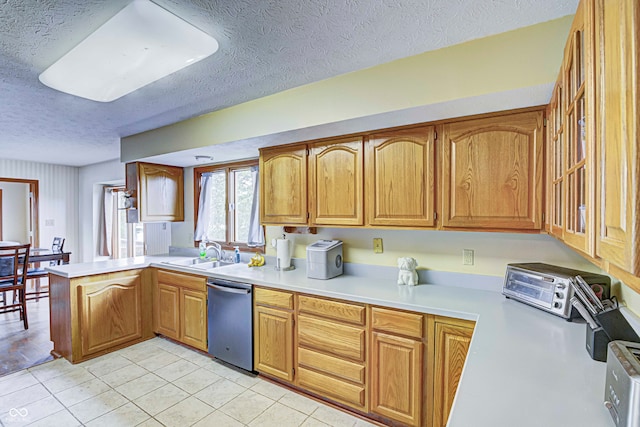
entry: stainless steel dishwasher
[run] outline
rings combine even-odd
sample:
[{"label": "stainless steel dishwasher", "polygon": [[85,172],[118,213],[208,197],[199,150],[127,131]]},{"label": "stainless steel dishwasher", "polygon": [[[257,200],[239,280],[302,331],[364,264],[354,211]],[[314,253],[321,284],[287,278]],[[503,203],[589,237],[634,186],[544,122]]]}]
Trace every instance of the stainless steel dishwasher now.
[{"label": "stainless steel dishwasher", "polygon": [[252,287],[248,284],[219,279],[211,278],[207,280],[208,292],[208,353],[217,358],[248,371],[253,371],[253,332]]}]

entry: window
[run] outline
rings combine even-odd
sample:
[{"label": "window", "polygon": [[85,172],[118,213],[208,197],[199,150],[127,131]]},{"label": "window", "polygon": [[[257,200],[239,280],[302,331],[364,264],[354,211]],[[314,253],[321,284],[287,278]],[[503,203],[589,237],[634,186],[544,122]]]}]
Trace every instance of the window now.
[{"label": "window", "polygon": [[124,187],[115,187],[112,192],[114,199],[113,204],[114,208],[113,212],[112,255],[113,259],[141,256],[145,255],[144,238],[144,223],[126,223],[127,210],[124,209],[125,203],[125,194]]},{"label": "window", "polygon": [[[254,194],[256,187],[258,160],[245,162],[194,168],[194,192],[196,203],[195,216],[196,230],[195,237],[196,243],[200,240],[216,241],[228,249],[234,246],[247,247],[264,246],[264,237],[256,243],[248,244],[252,229],[259,228],[263,232],[257,221],[257,205],[254,209]],[[208,181],[205,185],[202,177],[207,177]]]}]

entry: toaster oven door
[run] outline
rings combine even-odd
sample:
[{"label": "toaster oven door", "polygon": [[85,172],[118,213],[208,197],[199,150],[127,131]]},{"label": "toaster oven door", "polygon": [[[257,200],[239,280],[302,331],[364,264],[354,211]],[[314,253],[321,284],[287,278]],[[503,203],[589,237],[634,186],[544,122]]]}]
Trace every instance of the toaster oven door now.
[{"label": "toaster oven door", "polygon": [[554,279],[544,276],[516,269],[509,269],[503,289],[503,294],[537,306],[551,311],[553,307],[555,286]]}]

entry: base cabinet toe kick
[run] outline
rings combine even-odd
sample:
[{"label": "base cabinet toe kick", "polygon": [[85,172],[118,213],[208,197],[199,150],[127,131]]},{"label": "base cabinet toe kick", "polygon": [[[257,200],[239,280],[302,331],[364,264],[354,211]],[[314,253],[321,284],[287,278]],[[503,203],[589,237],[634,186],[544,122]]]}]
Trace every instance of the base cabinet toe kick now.
[{"label": "base cabinet toe kick", "polygon": [[254,370],[287,386],[334,404],[356,414],[384,424],[415,426],[445,426],[457,388],[475,324],[470,321],[338,300],[254,286]]}]

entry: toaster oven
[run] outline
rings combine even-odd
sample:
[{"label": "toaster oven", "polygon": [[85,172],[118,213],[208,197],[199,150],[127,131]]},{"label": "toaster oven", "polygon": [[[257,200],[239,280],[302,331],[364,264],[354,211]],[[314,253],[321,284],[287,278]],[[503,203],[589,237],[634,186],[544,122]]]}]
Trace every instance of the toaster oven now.
[{"label": "toaster oven", "polygon": [[571,280],[579,274],[589,286],[600,291],[598,296],[601,300],[609,298],[610,288],[610,280],[608,276],[541,263],[514,263],[507,266],[502,293],[507,297],[530,305],[566,319],[572,318],[575,314],[570,301],[573,296],[574,291],[571,285]]}]

